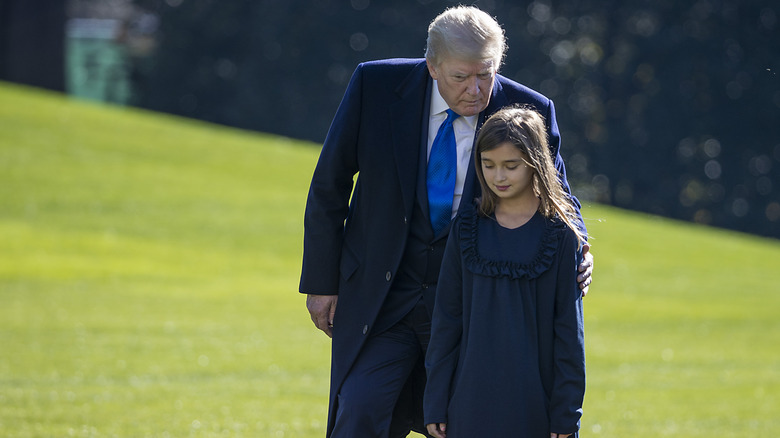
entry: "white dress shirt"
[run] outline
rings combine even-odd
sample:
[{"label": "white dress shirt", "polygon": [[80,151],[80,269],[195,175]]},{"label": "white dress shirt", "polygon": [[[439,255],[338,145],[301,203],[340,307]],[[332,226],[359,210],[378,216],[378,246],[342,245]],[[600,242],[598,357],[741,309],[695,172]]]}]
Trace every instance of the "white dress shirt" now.
[{"label": "white dress shirt", "polygon": [[[467,171],[470,161],[475,135],[477,121],[478,115],[466,117],[462,116],[455,119],[453,123],[453,128],[456,140],[457,156],[457,166],[456,181],[452,206],[452,218],[457,212],[461,199]],[[427,153],[429,158],[433,142],[440,126],[446,119],[446,111],[449,107],[439,92],[436,79],[433,83],[430,105]]]}]

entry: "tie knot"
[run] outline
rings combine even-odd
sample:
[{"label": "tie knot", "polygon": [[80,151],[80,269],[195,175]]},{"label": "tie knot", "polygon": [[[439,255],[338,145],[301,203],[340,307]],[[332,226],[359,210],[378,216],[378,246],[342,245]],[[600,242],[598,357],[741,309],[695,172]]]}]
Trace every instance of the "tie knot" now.
[{"label": "tie knot", "polygon": [[453,110],[448,108],[446,111],[447,115],[447,117],[446,121],[452,123],[455,119],[459,117],[459,114],[458,114],[454,111]]}]

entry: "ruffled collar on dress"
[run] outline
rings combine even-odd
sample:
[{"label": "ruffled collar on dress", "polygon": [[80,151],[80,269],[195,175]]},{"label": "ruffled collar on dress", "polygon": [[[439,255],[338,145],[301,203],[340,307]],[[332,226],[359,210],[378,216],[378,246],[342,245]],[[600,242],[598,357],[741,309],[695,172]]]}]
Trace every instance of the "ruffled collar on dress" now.
[{"label": "ruffled collar on dress", "polygon": [[476,208],[472,208],[460,217],[459,227],[461,246],[465,265],[468,270],[475,274],[496,277],[508,277],[512,279],[532,279],[537,277],[547,270],[553,263],[558,246],[558,233],[565,225],[559,219],[545,220],[543,235],[535,256],[532,262],[525,264],[503,260],[492,260],[484,257],[479,253],[477,245],[479,218]]}]

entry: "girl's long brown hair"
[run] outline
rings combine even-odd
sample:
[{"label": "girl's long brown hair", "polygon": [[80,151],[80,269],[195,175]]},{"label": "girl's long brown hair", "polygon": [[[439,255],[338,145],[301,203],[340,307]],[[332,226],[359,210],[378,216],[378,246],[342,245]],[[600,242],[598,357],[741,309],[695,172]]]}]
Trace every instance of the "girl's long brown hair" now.
[{"label": "girl's long brown hair", "polygon": [[481,163],[481,153],[491,150],[506,142],[510,142],[529,158],[528,164],[533,170],[533,188],[540,201],[539,211],[547,218],[559,217],[568,227],[574,231],[581,243],[586,242],[586,237],[579,225],[579,215],[571,197],[564,189],[550,153],[544,118],[535,110],[526,106],[505,107],[492,115],[481,127],[476,143],[474,163],[482,191],[482,196],[479,202],[479,212],[486,217],[494,213],[499,199],[486,183]]}]

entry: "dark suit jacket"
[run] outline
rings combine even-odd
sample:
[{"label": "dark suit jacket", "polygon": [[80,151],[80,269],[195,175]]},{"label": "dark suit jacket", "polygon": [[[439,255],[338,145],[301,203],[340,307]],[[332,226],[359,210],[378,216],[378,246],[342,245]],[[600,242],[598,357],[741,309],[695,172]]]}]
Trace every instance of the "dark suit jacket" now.
[{"label": "dark suit jacket", "polygon": [[[409,233],[417,186],[422,143],[428,120],[427,92],[431,79],[424,59],[390,59],[359,64],[353,75],[328,133],[312,179],[305,214],[304,250],[300,292],[310,294],[339,294],[333,328],[329,434],[333,423],[335,396],[369,333],[397,272]],[[564,185],[568,189],[563,162],[559,154],[560,139],[552,101],[537,92],[497,74],[489,105],[480,116],[478,126],[493,112],[509,104],[532,104],[546,119],[551,150]],[[469,169],[461,205],[468,204],[480,190],[472,164]],[[358,176],[353,191],[353,176]]]}]

